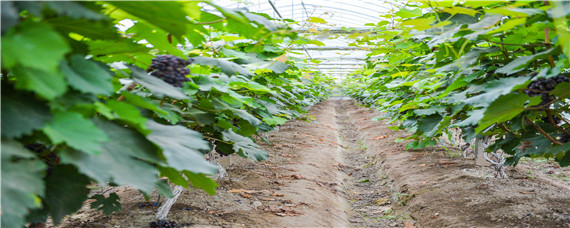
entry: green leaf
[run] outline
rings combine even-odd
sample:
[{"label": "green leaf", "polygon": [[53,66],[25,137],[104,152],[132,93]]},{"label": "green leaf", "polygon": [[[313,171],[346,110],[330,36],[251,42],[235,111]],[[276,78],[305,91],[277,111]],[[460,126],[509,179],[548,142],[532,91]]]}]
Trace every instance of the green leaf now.
[{"label": "green leaf", "polygon": [[467,15],[474,16],[479,13],[478,11],[473,9],[461,7],[451,7],[449,8],[447,7],[443,9],[443,11],[452,14],[465,14]]},{"label": "green leaf", "polygon": [[188,181],[183,177],[179,171],[173,168],[159,166],[158,169],[160,172],[160,176],[163,177],[167,177],[169,181],[177,185],[182,186],[188,186]]},{"label": "green leaf", "polygon": [[70,48],[63,38],[48,25],[30,20],[20,23],[19,29],[16,33],[12,33],[2,37],[1,47],[2,51],[3,67],[10,68],[16,63],[20,63],[22,66],[36,69],[41,72],[46,72],[53,73],[57,71],[57,67],[65,54],[69,52]]},{"label": "green leaf", "polygon": [[164,180],[162,179],[157,181],[156,186],[159,194],[164,196],[168,198],[173,198],[174,196],[170,188],[170,186],[167,180]]},{"label": "green leaf", "polygon": [[[554,95],[560,98],[566,98],[570,96],[570,82],[564,82],[560,83],[551,91],[550,92],[551,95]],[[3,110],[2,112],[4,112]]]},{"label": "green leaf", "polygon": [[222,110],[226,111],[226,112],[234,115],[246,120],[255,126],[260,125],[261,121],[251,114],[245,110],[234,108],[230,106],[226,103],[218,99],[212,97],[211,101],[216,109],[218,110]]},{"label": "green leaf", "polygon": [[418,119],[418,130],[422,132],[428,137],[433,137],[436,132],[437,134],[437,130],[439,125],[443,118],[441,115],[437,114],[433,114],[422,118]]},{"label": "green leaf", "polygon": [[67,86],[63,76],[60,72],[48,72],[46,71],[23,67],[19,67],[14,70],[14,74],[19,78],[16,82],[16,88],[30,91],[35,92],[39,95],[49,100],[51,100],[63,94],[67,91]]},{"label": "green leaf", "polygon": [[47,122],[49,122],[52,118],[49,108],[45,102],[38,101],[32,94],[22,93],[17,93],[14,91],[9,91],[5,88],[2,89],[1,104],[1,131],[2,137],[12,138],[30,134],[34,130],[43,128]]},{"label": "green leaf", "polygon": [[278,74],[281,74],[285,72],[290,66],[291,65],[282,62],[276,61],[259,61],[257,62],[251,63],[245,66],[247,67],[247,68],[255,70],[256,69],[268,69]]},{"label": "green leaf", "polygon": [[192,130],[179,126],[162,125],[152,121],[147,121],[147,128],[153,131],[146,138],[162,148],[165,157],[169,166],[179,170],[188,170],[195,173],[213,174],[217,173],[217,167],[209,163],[204,157],[200,150],[210,150],[209,144],[207,141],[203,140],[201,134]]},{"label": "green leaf", "polygon": [[417,17],[422,15],[421,9],[417,8],[412,10],[408,10],[408,9],[403,8],[394,14],[402,18],[408,18]]},{"label": "green leaf", "polygon": [[235,82],[230,82],[228,85],[234,90],[238,90],[242,88],[244,88],[251,91],[268,93],[269,92],[273,92],[273,91],[265,86],[262,85],[253,81],[249,81],[245,82],[241,81],[233,81]]},{"label": "green leaf", "polygon": [[183,173],[187,176],[191,183],[195,188],[199,188],[204,190],[207,193],[211,195],[215,195],[215,191],[218,186],[216,182],[210,178],[209,178],[204,174],[198,174],[187,171],[183,171]]},{"label": "green leaf", "polygon": [[74,55],[69,58],[69,63],[61,64],[61,69],[68,81],[70,86],[82,92],[103,95],[111,95],[113,92],[113,87],[111,81],[112,77],[107,70],[102,68],[96,63],[90,60],[86,60],[82,55]]},{"label": "green leaf", "polygon": [[105,133],[98,128],[88,119],[75,112],[57,112],[54,116],[53,121],[46,126],[43,130],[46,135],[51,139],[54,144],[58,144],[64,142],[71,147],[89,154],[98,154],[101,150],[101,143],[110,140]]},{"label": "green leaf", "polygon": [[13,158],[14,155],[25,158],[36,157],[30,151],[25,149],[21,144],[15,141],[2,139],[1,166],[1,176],[2,180],[1,191],[1,200],[2,210],[1,223],[2,227],[23,227],[25,223],[25,217],[29,212],[30,209],[38,208],[42,205],[39,197],[44,195],[44,185],[43,178],[45,174],[46,165],[43,161],[25,159],[14,161]]},{"label": "green leaf", "polygon": [[486,83],[484,89],[485,93],[471,97],[463,101],[467,104],[470,104],[476,106],[480,106],[485,107],[496,100],[499,96],[504,95],[509,93],[516,87],[522,84],[527,83],[530,78],[529,76],[525,76],[521,77],[515,77],[503,78]]},{"label": "green leaf", "polygon": [[474,64],[479,58],[482,54],[487,53],[491,53],[496,52],[500,50],[501,49],[497,47],[483,48],[478,48],[476,47],[462,56],[454,62],[445,66],[441,67],[437,69],[438,72],[451,71],[460,71],[465,69]]},{"label": "green leaf", "polygon": [[80,172],[94,179],[100,184],[105,184],[109,182],[121,185],[127,185],[148,193],[152,192],[159,173],[154,166],[144,161],[151,161],[160,162],[155,147],[137,132],[120,126],[109,121],[97,120],[96,122],[113,141],[103,143],[101,153],[97,155],[82,153],[77,151],[69,150],[62,152],[60,156],[62,163],[76,165]]},{"label": "green leaf", "polygon": [[224,59],[216,58],[204,57],[200,56],[199,57],[195,57],[191,58],[194,59],[194,64],[206,65],[210,65],[219,67],[222,71],[225,74],[229,76],[240,74],[241,75],[248,76],[252,76],[254,75],[243,67],[233,62],[228,61]]},{"label": "green leaf", "polygon": [[155,95],[161,98],[164,96],[166,96],[177,99],[188,99],[188,96],[179,88],[173,86],[156,77],[150,75],[146,73],[146,71],[138,67],[130,65],[129,68],[132,72],[131,76],[134,81],[148,89]]},{"label": "green leaf", "polygon": [[230,129],[222,132],[224,141],[232,142],[234,151],[238,153],[242,157],[251,159],[255,161],[262,161],[267,159],[268,155],[264,150],[260,149],[258,145],[253,142],[250,138],[239,135],[234,132]]},{"label": "green leaf", "polygon": [[531,98],[527,95],[523,94],[509,94],[501,96],[488,106],[484,114],[484,116],[479,122],[479,126],[474,131],[479,132],[496,123],[501,123],[510,120],[524,111],[525,107],[525,103]]},{"label": "green leaf", "polygon": [[46,179],[46,190],[45,203],[48,205],[50,214],[53,219],[55,225],[58,225],[65,216],[74,212],[80,209],[86,199],[88,198],[89,190],[87,186],[90,182],[89,178],[79,173],[75,167],[70,165],[57,165]]},{"label": "green leaf", "polygon": [[467,118],[462,121],[455,124],[454,125],[454,126],[463,127],[473,125],[473,126],[477,124],[483,117],[485,110],[486,109],[479,109],[471,111],[470,111],[467,116],[469,117]]},{"label": "green leaf", "polygon": [[188,30],[188,26],[189,22],[186,17],[187,16],[184,10],[184,6],[180,2],[158,1],[130,2],[129,1],[110,1],[106,3],[113,5],[126,12],[160,28],[170,33],[179,38],[183,36]]},{"label": "green leaf", "polygon": [[60,16],[68,16],[74,19],[78,19],[99,20],[107,18],[98,12],[92,10],[84,6],[79,2],[74,2],[50,1],[46,1],[46,4]]},{"label": "green leaf", "polygon": [[114,212],[122,210],[122,207],[119,201],[119,197],[116,193],[112,193],[108,196],[110,197],[105,197],[105,196],[101,194],[97,194],[90,197],[90,199],[97,200],[95,201],[90,204],[92,209],[95,209],[102,210],[105,215],[109,215],[113,213]]},{"label": "green leaf", "polygon": [[108,100],[107,105],[120,119],[132,124],[142,129],[146,129],[145,124],[147,120],[148,119],[142,116],[140,111],[134,106],[128,103],[118,101],[114,100]]},{"label": "green leaf", "polygon": [[103,130],[112,141],[105,142],[102,149],[115,153],[118,151],[138,159],[153,163],[161,163],[163,162],[152,143],[147,140],[142,134],[131,128],[126,127],[123,125],[101,119],[95,119],[96,126]]},{"label": "green leaf", "polygon": [[111,55],[123,54],[144,53],[148,53],[151,49],[142,45],[136,43],[131,40],[122,39],[120,40],[103,40],[87,41],[88,47],[89,45],[90,54],[95,55]]},{"label": "green leaf", "polygon": [[500,27],[490,31],[486,34],[491,34],[501,32],[510,30],[515,27],[523,24],[526,22],[526,18],[517,18],[515,19],[511,19],[509,20],[505,23],[500,26]]},{"label": "green leaf", "polygon": [[162,30],[158,29],[147,24],[142,22],[138,22],[133,26],[126,31],[127,33],[131,33],[135,34],[136,38],[143,39],[150,43],[153,47],[157,49],[161,52],[164,51],[167,53],[184,58],[187,58],[183,52],[176,47],[176,43],[172,44],[168,42],[168,34]]},{"label": "green leaf", "polygon": [[546,56],[554,54],[552,53],[558,50],[557,48],[552,48],[547,50],[533,55],[525,56],[521,56],[514,60],[510,62],[506,65],[496,70],[495,72],[498,73],[510,75],[518,72],[524,69],[523,67],[527,65],[531,62],[539,58],[545,57]]},{"label": "green leaf", "polygon": [[68,34],[72,32],[89,38],[94,40],[105,39],[111,40],[114,39],[119,39],[120,37],[116,29],[110,21],[95,21],[84,19],[71,19],[68,17],[60,17],[56,18],[50,19],[50,24],[52,24],[56,30],[60,31],[65,34]]}]

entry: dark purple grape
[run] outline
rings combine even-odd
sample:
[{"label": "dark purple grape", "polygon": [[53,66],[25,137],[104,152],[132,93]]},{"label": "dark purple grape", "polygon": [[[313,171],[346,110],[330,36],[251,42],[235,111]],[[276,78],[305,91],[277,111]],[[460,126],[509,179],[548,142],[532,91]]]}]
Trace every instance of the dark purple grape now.
[{"label": "dark purple grape", "polygon": [[185,76],[191,72],[186,66],[192,63],[194,59],[185,60],[179,57],[171,55],[159,55],[154,58],[150,66],[147,70],[151,75],[161,79],[166,82],[176,87],[183,87],[183,83],[190,80]]},{"label": "dark purple grape", "polygon": [[523,92],[531,97],[537,96],[537,95],[541,96],[542,102],[538,105],[544,105],[549,103],[553,101],[556,97],[548,94],[560,83],[565,82],[570,82],[570,80],[563,74],[550,78],[540,78],[535,80],[528,85],[527,89]]}]

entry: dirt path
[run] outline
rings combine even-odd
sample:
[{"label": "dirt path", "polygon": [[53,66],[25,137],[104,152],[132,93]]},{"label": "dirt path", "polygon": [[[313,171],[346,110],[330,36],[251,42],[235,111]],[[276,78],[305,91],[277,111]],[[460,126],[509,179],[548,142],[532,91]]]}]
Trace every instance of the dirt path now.
[{"label": "dirt path", "polygon": [[[185,191],[168,215],[168,219],[176,221],[181,227],[416,227],[503,227],[507,226],[524,227],[570,227],[570,181],[547,180],[541,176],[529,178],[525,169],[509,169],[510,180],[493,179],[491,169],[472,166],[470,160],[455,157],[439,148],[411,152],[403,149],[405,144],[393,142],[397,138],[404,138],[406,133],[390,131],[385,123],[369,120],[380,114],[355,105],[349,100],[329,100],[314,106],[309,113],[316,121],[291,121],[266,136],[273,144],[261,144],[269,155],[269,161],[256,163],[235,157],[224,157],[219,159],[229,174],[229,179],[220,181],[217,195],[213,197],[194,189]],[[106,190],[120,194],[124,210],[109,216],[104,216],[85,207],[82,211],[67,218],[63,227],[148,227],[148,223],[154,220],[154,213],[160,203],[154,204],[158,198],[154,194],[148,202],[138,191],[123,187]],[[570,168],[549,168],[548,172],[570,175]]]}]

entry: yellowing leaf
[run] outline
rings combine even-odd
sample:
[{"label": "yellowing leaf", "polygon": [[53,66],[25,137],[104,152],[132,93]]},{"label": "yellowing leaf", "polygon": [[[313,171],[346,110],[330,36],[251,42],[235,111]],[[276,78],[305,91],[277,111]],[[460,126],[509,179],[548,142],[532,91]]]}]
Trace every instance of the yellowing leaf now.
[{"label": "yellowing leaf", "polygon": [[435,19],[427,18],[418,18],[420,19],[407,20],[401,23],[402,26],[410,25],[412,26],[419,31],[431,28],[431,25],[430,25],[434,20]]},{"label": "yellowing leaf", "polygon": [[316,23],[326,24],[327,23],[324,19],[317,17],[309,17],[309,20],[308,18],[307,22]]},{"label": "yellowing leaf", "polygon": [[488,34],[490,34],[504,31],[509,30],[526,22],[526,18],[516,18],[518,19],[513,19],[508,21],[502,25],[498,28],[488,32]]},{"label": "yellowing leaf", "polygon": [[277,61],[285,63],[288,59],[289,58],[285,55],[282,55],[278,57],[277,56],[276,61]]},{"label": "yellowing leaf", "polygon": [[400,71],[402,72],[398,72],[394,74],[393,74],[389,76],[396,77],[404,77],[408,75],[410,73],[407,71]]},{"label": "yellowing leaf", "polygon": [[476,16],[474,15],[480,12],[477,11],[469,8],[457,7],[453,7],[449,8],[444,8],[443,11],[452,14],[464,14],[472,16]]}]

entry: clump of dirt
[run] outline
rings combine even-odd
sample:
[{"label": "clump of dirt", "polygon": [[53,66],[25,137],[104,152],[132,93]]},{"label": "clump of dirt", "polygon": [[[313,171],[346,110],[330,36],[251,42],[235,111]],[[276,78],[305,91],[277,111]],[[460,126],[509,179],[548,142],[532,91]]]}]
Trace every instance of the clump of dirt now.
[{"label": "clump of dirt", "polygon": [[[397,138],[405,138],[407,133],[389,130],[387,123],[370,120],[380,115],[375,111],[354,105],[351,100],[329,100],[312,107],[308,115],[316,117],[314,121],[291,121],[265,136],[273,143],[269,144],[257,140],[270,156],[267,162],[252,162],[235,156],[218,158],[219,162],[227,169],[229,179],[218,181],[219,187],[216,196],[210,196],[200,190],[193,189],[185,190],[168,214],[167,220],[176,222],[179,227],[345,227],[351,226],[364,227],[491,227],[499,226],[570,227],[570,197],[569,183],[570,169],[558,167],[547,161],[539,163],[525,160],[520,167],[508,169],[509,180],[493,178],[493,168],[474,166],[472,160],[455,157],[441,148],[432,148],[416,151],[406,151],[403,143],[393,142]],[[148,201],[140,192],[127,187],[106,187],[95,191],[101,194],[118,193],[124,209],[107,216],[89,208],[88,202],[80,212],[67,217],[61,227],[149,227],[161,202],[155,192]]]}]

